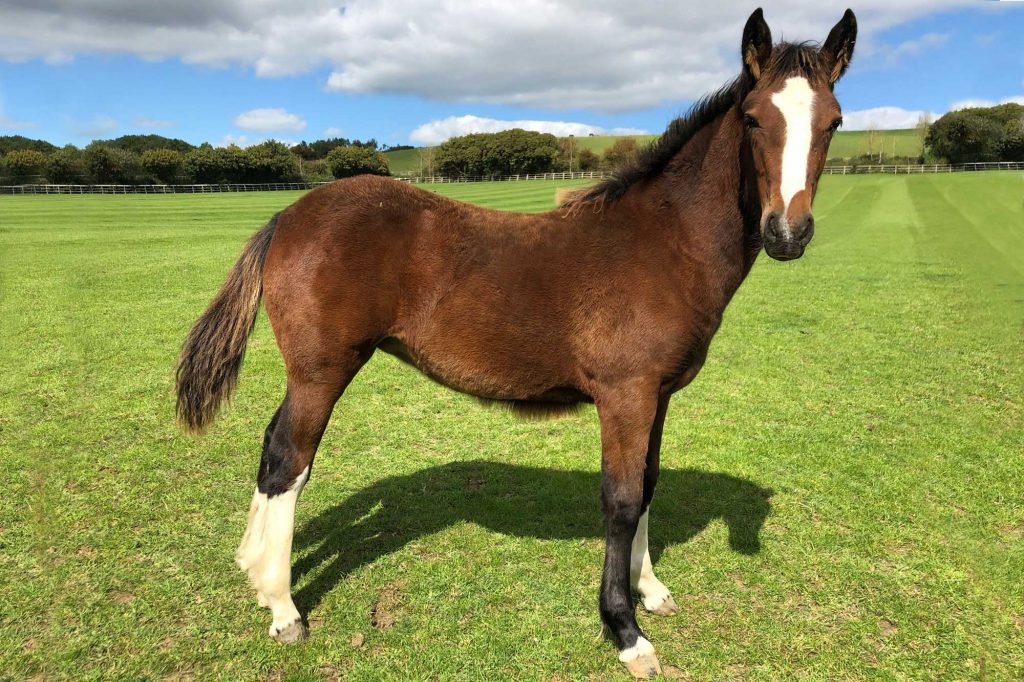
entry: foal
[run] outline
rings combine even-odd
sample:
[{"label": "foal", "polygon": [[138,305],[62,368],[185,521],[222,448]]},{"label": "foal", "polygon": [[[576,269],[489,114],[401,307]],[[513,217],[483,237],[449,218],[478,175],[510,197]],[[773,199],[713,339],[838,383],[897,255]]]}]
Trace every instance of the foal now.
[{"label": "foal", "polygon": [[266,429],[256,487],[237,561],[256,589],[258,602],[272,610],[271,637],[286,643],[304,638],[307,630],[290,597],[290,557],[296,499],[308,479],[313,458],[336,401],[377,348],[394,355],[446,386],[527,412],[556,413],[590,401],[597,406],[602,438],[602,505],[607,535],[599,603],[601,618],[630,673],[642,678],[661,671],[654,649],[637,624],[631,589],[638,591],[645,609],[666,616],[678,612],[669,591],[654,575],[648,549],[648,511],[658,478],[661,435],[670,396],[697,376],[725,308],[762,248],[778,261],[800,258],[814,231],[811,205],[831,137],[842,120],[832,87],[846,69],[853,52],[857,23],[849,9],[819,49],[807,44],[773,44],[760,8],[747,21],[741,42],[742,72],[734,82],[701,101],[628,166],[551,213],[532,215],[492,211],[444,198],[392,180],[365,176],[337,182],[308,193],[275,217],[249,241],[220,291],[187,336],[177,369],[178,415],[187,430],[201,432],[233,389],[262,296],[287,369],[287,394]]}]

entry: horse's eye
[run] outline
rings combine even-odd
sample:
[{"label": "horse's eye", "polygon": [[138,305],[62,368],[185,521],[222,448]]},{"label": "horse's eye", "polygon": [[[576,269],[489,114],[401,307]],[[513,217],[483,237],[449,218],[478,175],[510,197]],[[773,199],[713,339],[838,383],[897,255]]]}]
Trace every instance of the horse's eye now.
[{"label": "horse's eye", "polygon": [[747,128],[751,129],[755,129],[760,127],[759,121],[752,116],[748,114],[744,114],[744,123]]},{"label": "horse's eye", "polygon": [[839,117],[832,122],[828,129],[830,133],[833,133],[842,125],[843,121],[842,117]]}]

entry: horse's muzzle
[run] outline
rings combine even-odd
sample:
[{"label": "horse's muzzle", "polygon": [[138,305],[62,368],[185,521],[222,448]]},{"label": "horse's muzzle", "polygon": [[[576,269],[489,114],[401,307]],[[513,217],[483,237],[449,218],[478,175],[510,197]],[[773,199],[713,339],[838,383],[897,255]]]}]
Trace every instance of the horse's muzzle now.
[{"label": "horse's muzzle", "polygon": [[773,211],[766,217],[762,230],[764,248],[767,254],[774,259],[782,261],[793,260],[801,257],[814,232],[814,217],[809,213],[792,222],[788,221],[783,213],[778,211]]}]

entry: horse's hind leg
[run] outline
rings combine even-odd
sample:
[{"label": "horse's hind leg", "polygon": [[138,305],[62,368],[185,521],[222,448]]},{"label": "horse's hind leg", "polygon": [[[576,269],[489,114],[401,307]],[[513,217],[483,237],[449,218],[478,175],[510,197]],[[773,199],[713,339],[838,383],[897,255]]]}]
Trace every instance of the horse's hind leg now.
[{"label": "horse's hind leg", "polygon": [[247,527],[236,556],[238,565],[248,574],[260,604],[271,608],[273,620],[269,633],[277,641],[289,643],[306,637],[306,628],[291,598],[290,589],[292,539],[297,498],[309,477],[314,456],[336,401],[362,363],[358,362],[328,382],[297,381],[290,378],[286,396],[266,430],[256,489],[250,509]]}]

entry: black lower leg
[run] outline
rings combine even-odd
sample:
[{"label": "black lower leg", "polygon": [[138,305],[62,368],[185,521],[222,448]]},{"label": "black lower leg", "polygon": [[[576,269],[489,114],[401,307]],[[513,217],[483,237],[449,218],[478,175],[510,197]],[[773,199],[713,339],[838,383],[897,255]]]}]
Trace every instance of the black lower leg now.
[{"label": "black lower leg", "polygon": [[614,492],[604,491],[603,496],[606,531],[606,550],[599,605],[602,620],[611,633],[619,649],[627,649],[634,646],[639,638],[644,636],[636,620],[635,609],[630,588],[630,563],[632,543],[641,512],[639,499],[629,501],[618,499]]}]

